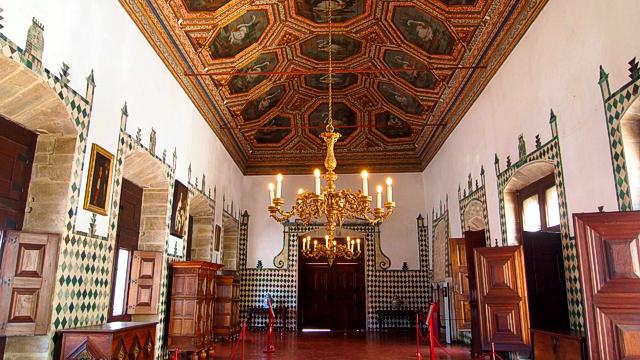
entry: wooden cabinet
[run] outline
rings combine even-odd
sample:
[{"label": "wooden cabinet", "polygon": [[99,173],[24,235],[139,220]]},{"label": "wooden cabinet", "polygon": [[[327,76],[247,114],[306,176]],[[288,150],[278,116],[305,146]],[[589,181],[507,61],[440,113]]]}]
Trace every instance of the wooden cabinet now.
[{"label": "wooden cabinet", "polygon": [[59,358],[65,360],[98,359],[126,359],[149,360],[154,359],[156,328],[157,322],[140,323],[134,322],[113,322],[102,325],[69,329],[58,331],[62,336]]},{"label": "wooden cabinet", "polygon": [[0,336],[27,335],[46,335],[49,329],[52,306],[52,295],[55,279],[51,274],[55,274],[57,263],[59,236],[51,234],[40,234],[15,231],[7,231],[3,246],[2,263],[0,270]]},{"label": "wooden cabinet", "polygon": [[188,261],[171,263],[172,279],[170,299],[170,311],[168,345],[170,350],[177,349],[184,351],[191,352],[191,358],[196,359],[198,355],[204,358],[208,355],[213,357],[213,349],[214,309],[216,293],[216,273],[223,265],[200,261]]},{"label": "wooden cabinet", "polygon": [[223,275],[218,275],[216,279],[217,291],[215,300],[214,333],[216,337],[221,337],[227,340],[235,336],[239,333],[241,325],[240,324],[239,308],[240,298],[240,279],[235,272],[223,272]]},{"label": "wooden cabinet", "polygon": [[592,360],[624,359],[639,359],[640,353],[640,211],[622,212],[579,214],[574,214],[574,225],[581,277],[582,290],[584,295],[584,318],[590,355]]},{"label": "wooden cabinet", "polygon": [[586,350],[584,338],[581,333],[569,332],[552,332],[532,329],[532,347],[534,360],[586,360]]}]

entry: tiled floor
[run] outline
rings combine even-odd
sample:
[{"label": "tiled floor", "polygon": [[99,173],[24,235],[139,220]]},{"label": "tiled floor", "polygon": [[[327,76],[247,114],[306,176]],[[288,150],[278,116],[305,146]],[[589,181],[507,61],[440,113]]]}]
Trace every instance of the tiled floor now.
[{"label": "tiled floor", "polygon": [[[341,332],[335,333],[285,333],[284,336],[276,335],[274,340],[276,351],[272,354],[263,353],[266,342],[265,332],[249,332],[245,344],[245,360],[269,359],[278,360],[282,359],[291,360],[312,360],[316,359],[329,360],[362,360],[366,359],[387,360],[416,359],[416,347],[415,338],[409,333],[398,335],[393,335],[389,333],[350,333],[346,335]],[[468,349],[461,346],[452,346],[445,349],[436,349],[437,359],[457,360],[470,358]],[[234,344],[225,343],[216,345],[216,360],[229,359]],[[429,349],[423,342],[422,356],[425,360],[429,359]],[[233,359],[243,359],[240,355],[240,346],[238,346],[237,353]]]}]

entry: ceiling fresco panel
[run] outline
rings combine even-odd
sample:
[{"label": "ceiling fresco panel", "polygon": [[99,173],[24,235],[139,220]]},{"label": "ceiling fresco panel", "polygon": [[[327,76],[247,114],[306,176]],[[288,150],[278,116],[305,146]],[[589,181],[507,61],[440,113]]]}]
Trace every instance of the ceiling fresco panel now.
[{"label": "ceiling fresco panel", "polygon": [[404,90],[390,83],[378,83],[378,89],[381,95],[392,105],[408,114],[419,115],[424,111],[424,107],[418,98],[410,94]]},{"label": "ceiling fresco panel", "polygon": [[[329,51],[335,61],[333,78],[335,127],[343,136],[336,150],[339,161],[338,171],[354,171],[366,164],[374,172],[422,171],[457,125],[549,0],[271,0],[249,1],[214,0],[118,0],[182,87],[244,175],[270,174],[277,168],[285,173],[300,173],[324,158],[325,144],[318,136],[325,128],[329,80],[327,75]],[[328,5],[332,6],[333,44],[328,41]]]},{"label": "ceiling fresco panel", "polygon": [[[268,78],[268,75],[251,74],[246,75],[236,75],[231,77],[228,84],[230,94],[236,94],[248,92]],[[253,61],[251,63],[240,69],[240,72],[269,72],[274,70],[279,62],[275,52],[270,52],[272,53],[261,54]]]},{"label": "ceiling fresco panel", "polygon": [[328,23],[329,17],[329,8],[331,5],[332,15],[332,22],[339,23],[351,20],[358,16],[363,15],[365,0],[295,0],[297,14],[316,23]]},{"label": "ceiling fresco panel", "polygon": [[280,115],[277,115],[262,126],[254,135],[255,142],[259,144],[280,144],[291,132],[291,118]]},{"label": "ceiling fresco panel", "polygon": [[233,57],[258,41],[269,24],[268,16],[266,11],[257,10],[255,11],[248,11],[225,26],[221,28],[209,47],[212,59],[219,59]]},{"label": "ceiling fresco panel", "polygon": [[245,121],[248,122],[254,121],[259,119],[278,105],[285,95],[286,90],[284,85],[280,85],[273,87],[263,94],[248,103],[242,110],[242,116]]},{"label": "ceiling fresco panel", "polygon": [[443,23],[424,11],[413,6],[401,6],[394,9],[393,23],[400,31],[406,40],[410,43],[425,51],[426,53],[436,55],[446,55],[451,54],[454,48],[455,39]]},{"label": "ceiling fresco panel", "polygon": [[386,111],[375,115],[375,126],[376,130],[383,134],[387,139],[411,139],[412,133],[411,127],[409,123],[393,113]]},{"label": "ceiling fresco panel", "polygon": [[215,11],[230,2],[232,0],[183,0],[186,7],[189,11],[195,11],[193,12],[202,11]]},{"label": "ceiling fresco panel", "polygon": [[425,64],[416,58],[403,51],[395,50],[386,50],[384,54],[384,61],[390,68],[397,69],[412,69],[405,72],[396,72],[395,74],[416,88],[425,89],[433,89],[438,85],[438,80],[435,75],[431,72]]},{"label": "ceiling fresco panel", "polygon": [[341,90],[349,87],[357,83],[358,77],[356,74],[350,73],[339,73],[337,74],[333,74],[330,81],[328,74],[321,74],[305,75],[305,84],[308,86],[317,90],[321,90],[326,91],[329,87],[329,83],[333,83],[333,90]]},{"label": "ceiling fresco panel", "polygon": [[346,35],[333,35],[332,44],[329,44],[329,36],[324,34],[315,36],[301,43],[301,51],[303,55],[317,61],[328,61],[329,54],[330,50],[334,61],[341,61],[349,58],[359,53],[361,49],[362,43],[358,40]]},{"label": "ceiling fresco panel", "polygon": [[[355,132],[357,128],[356,115],[355,111],[345,104],[340,102],[333,104],[333,123],[336,130],[338,132],[342,135],[338,141],[339,143],[344,142],[349,139],[351,135]],[[308,117],[308,122],[310,133],[318,137],[325,131],[326,122],[328,117],[328,103],[322,103],[310,113]]]}]

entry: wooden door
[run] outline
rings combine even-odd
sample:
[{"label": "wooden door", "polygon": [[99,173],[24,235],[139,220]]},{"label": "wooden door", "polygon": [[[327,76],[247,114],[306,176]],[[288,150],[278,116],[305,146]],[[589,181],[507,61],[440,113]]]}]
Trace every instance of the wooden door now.
[{"label": "wooden door", "polygon": [[523,232],[523,243],[527,283],[528,302],[530,318],[530,327],[534,329],[552,331],[570,331],[569,315],[564,270],[564,264],[560,234],[555,232]]},{"label": "wooden door", "polygon": [[574,224],[584,298],[584,314],[591,360],[640,359],[640,212],[634,212],[622,212],[579,214],[574,214]]},{"label": "wooden door", "polygon": [[53,287],[55,281],[54,276],[57,265],[59,236],[52,234],[39,234],[14,231],[8,231],[5,241],[2,256],[3,261],[0,270],[0,336],[25,335],[45,335],[49,330]]},{"label": "wooden door", "polygon": [[456,328],[459,330],[470,329],[471,325],[471,313],[469,301],[469,286],[467,264],[467,259],[465,247],[465,238],[450,238],[449,243],[453,284],[453,303]]},{"label": "wooden door", "polygon": [[355,260],[337,259],[330,268],[324,259],[306,259],[300,253],[299,280],[299,328],[318,328],[340,330],[364,330],[366,326],[366,306],[364,261],[362,256]]},{"label": "wooden door", "polygon": [[161,252],[141,251],[134,251],[132,261],[127,312],[129,315],[154,314],[158,313],[159,298],[163,261],[163,255]]},{"label": "wooden door", "polygon": [[495,342],[495,349],[501,351],[530,352],[530,339],[529,316],[527,302],[527,295],[523,248],[519,246],[507,246],[503,247],[479,248],[474,249],[474,255],[478,296],[478,306],[480,317],[480,339],[483,350],[490,350],[491,342]]},{"label": "wooden door", "polygon": [[14,229],[21,230],[28,196],[28,191],[36,143],[37,135],[15,124],[0,117],[0,240],[4,230]]},{"label": "wooden door", "polygon": [[469,289],[469,301],[471,332],[471,351],[472,355],[477,355],[482,352],[482,348],[480,338],[480,317],[478,307],[478,300],[476,280],[476,275],[473,249],[480,248],[484,248],[486,243],[486,236],[484,230],[478,231],[466,231],[464,234],[465,247],[467,271],[467,277]]}]

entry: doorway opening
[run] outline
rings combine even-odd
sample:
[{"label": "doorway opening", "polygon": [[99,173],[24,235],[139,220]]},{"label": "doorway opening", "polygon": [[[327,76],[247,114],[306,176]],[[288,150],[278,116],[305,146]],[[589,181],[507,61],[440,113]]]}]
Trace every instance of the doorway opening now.
[{"label": "doorway opening", "polygon": [[558,190],[555,183],[553,164],[546,162],[538,162],[525,167],[517,171],[505,189],[505,199],[510,198],[515,230],[515,244],[523,245],[530,324],[531,329],[553,331],[565,331],[570,329],[570,325],[560,227],[560,208],[558,200]]},{"label": "doorway opening", "polygon": [[[225,210],[223,210],[222,221],[222,259],[225,270],[237,270],[239,258],[239,234],[240,222],[231,214]],[[214,245],[214,251],[220,252],[221,248],[219,238]]]},{"label": "doorway opening", "polygon": [[[302,255],[302,238],[308,235],[304,234],[298,240],[298,255],[299,259],[298,274],[298,329],[305,329],[345,331],[366,330],[366,296],[364,256],[349,260],[338,257],[330,267],[326,258],[307,258]],[[346,236],[342,238],[335,237],[337,242],[345,242]]]}]

